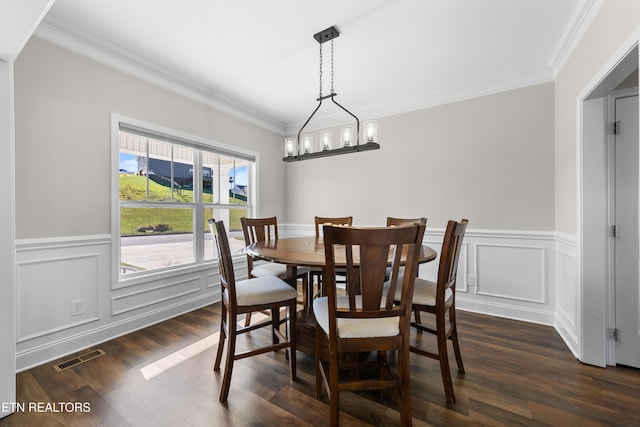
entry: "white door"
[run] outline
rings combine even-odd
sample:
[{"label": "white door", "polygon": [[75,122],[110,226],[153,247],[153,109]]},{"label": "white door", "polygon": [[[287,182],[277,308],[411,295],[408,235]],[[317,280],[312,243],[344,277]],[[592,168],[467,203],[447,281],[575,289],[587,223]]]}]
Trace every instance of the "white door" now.
[{"label": "white door", "polygon": [[640,285],[639,274],[640,261],[639,234],[640,213],[639,208],[639,123],[638,95],[615,99],[615,114],[618,127],[615,137],[615,297],[616,323],[616,363],[640,368],[640,342],[639,289]]}]

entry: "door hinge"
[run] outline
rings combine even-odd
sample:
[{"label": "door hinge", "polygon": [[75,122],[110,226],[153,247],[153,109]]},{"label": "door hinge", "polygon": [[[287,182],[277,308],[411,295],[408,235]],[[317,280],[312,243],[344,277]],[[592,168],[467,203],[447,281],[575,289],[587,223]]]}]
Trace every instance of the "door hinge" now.
[{"label": "door hinge", "polygon": [[619,233],[618,226],[616,225],[612,225],[611,228],[611,237],[615,238],[617,237]]},{"label": "door hinge", "polygon": [[610,334],[610,338],[617,342],[618,339],[618,329],[616,328],[612,328],[609,330]]},{"label": "door hinge", "polygon": [[614,135],[618,135],[620,132],[621,121],[616,121],[611,124],[612,125],[611,130]]}]

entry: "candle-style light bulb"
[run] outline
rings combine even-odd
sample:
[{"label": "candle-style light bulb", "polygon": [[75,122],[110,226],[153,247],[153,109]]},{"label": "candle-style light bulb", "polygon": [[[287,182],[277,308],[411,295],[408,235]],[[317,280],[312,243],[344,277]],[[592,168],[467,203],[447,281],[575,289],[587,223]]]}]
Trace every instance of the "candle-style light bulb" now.
[{"label": "candle-style light bulb", "polygon": [[312,139],[310,135],[305,135],[303,138],[303,150],[305,154],[307,154],[311,152],[311,149]]},{"label": "candle-style light bulb", "polygon": [[331,147],[331,134],[328,132],[322,132],[322,149],[325,150],[329,150]]},{"label": "candle-style light bulb", "polygon": [[292,138],[286,138],[285,141],[285,148],[286,156],[289,157],[293,156],[294,154],[295,140]]},{"label": "candle-style light bulb", "polygon": [[345,146],[349,146],[350,144],[350,130],[349,128],[345,128],[343,134],[343,143]]},{"label": "candle-style light bulb", "polygon": [[376,142],[376,136],[377,130],[375,121],[371,121],[366,123],[365,127],[366,141],[369,142]]}]

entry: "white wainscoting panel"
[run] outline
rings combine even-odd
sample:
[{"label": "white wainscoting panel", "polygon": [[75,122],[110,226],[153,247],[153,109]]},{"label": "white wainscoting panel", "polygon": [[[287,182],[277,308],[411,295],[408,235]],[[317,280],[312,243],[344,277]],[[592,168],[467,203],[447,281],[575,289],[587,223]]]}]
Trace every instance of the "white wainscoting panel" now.
[{"label": "white wainscoting panel", "polygon": [[178,280],[165,280],[162,284],[149,287],[144,287],[138,290],[132,292],[128,292],[111,298],[112,306],[112,315],[117,315],[145,308],[160,303],[185,297],[200,291],[200,276],[191,275],[188,277],[182,277]]},{"label": "white wainscoting panel", "polygon": [[546,303],[547,276],[546,271],[546,252],[544,247],[516,245],[477,243],[475,247],[476,269],[476,294],[505,299],[511,299],[543,304]]},{"label": "white wainscoting panel", "polygon": [[468,230],[465,236],[465,241],[470,248],[469,277],[473,283],[469,283],[469,291],[465,294],[457,293],[457,305],[460,309],[536,323],[553,325],[555,314],[555,294],[554,285],[555,271],[554,242],[552,234],[544,232],[502,231],[488,231]]},{"label": "white wainscoting panel", "polygon": [[577,264],[577,244],[574,236],[557,235],[556,238],[556,260],[557,270],[555,281],[557,300],[555,327],[574,355],[581,360],[580,322],[580,289],[578,285]]},{"label": "white wainscoting panel", "polygon": [[[212,303],[220,299],[219,281],[216,264],[187,269],[172,275],[154,275],[123,287],[113,286],[111,259],[111,235],[22,240],[16,242],[17,322],[16,369],[20,371],[58,358],[158,322]],[[71,316],[71,301],[83,299],[84,314]],[[238,277],[246,276],[246,262],[243,256],[238,259]]]},{"label": "white wainscoting panel", "polygon": [[[100,319],[98,309],[100,277],[100,254],[95,252],[81,255],[69,255],[65,257],[44,258],[31,261],[17,261],[16,266],[16,274],[18,286],[17,301],[18,306],[17,333],[17,343]],[[71,311],[72,302],[76,300],[83,300],[83,314],[73,316]]]}]

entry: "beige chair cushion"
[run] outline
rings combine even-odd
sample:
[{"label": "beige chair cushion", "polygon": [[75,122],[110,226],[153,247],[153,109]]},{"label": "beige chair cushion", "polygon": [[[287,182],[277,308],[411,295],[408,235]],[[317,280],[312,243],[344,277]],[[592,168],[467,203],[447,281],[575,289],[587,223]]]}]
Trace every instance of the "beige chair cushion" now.
[{"label": "beige chair cushion", "polygon": [[[436,283],[431,281],[419,278],[415,278],[414,293],[412,301],[414,304],[430,306],[435,306],[436,293],[437,287]],[[401,286],[397,286],[394,298],[396,301],[401,299]],[[452,291],[449,289],[445,289],[445,301],[449,300],[452,295]],[[402,284],[403,277],[398,277],[398,285]]]},{"label": "beige chair cushion", "polygon": [[279,278],[272,276],[263,277],[248,279],[236,282],[236,291],[237,305],[244,306],[265,304],[292,299],[297,299],[297,290]]},{"label": "beige chair cushion", "polygon": [[[256,265],[255,264],[252,270],[252,274],[255,278],[262,277],[274,276],[282,279],[286,279],[286,265],[278,263],[270,262],[260,264]],[[309,267],[297,267],[297,275],[305,274],[309,272]]]},{"label": "beige chair cushion", "polygon": [[[338,337],[343,338],[359,338],[372,337],[395,336],[399,334],[399,317],[390,317],[388,318],[358,319],[338,319],[337,326]],[[328,297],[321,297],[313,300],[313,311],[318,325],[328,334],[329,329],[328,302]],[[348,296],[338,296],[336,301],[339,308],[348,308]],[[356,298],[356,306],[361,306],[361,303]]]}]

